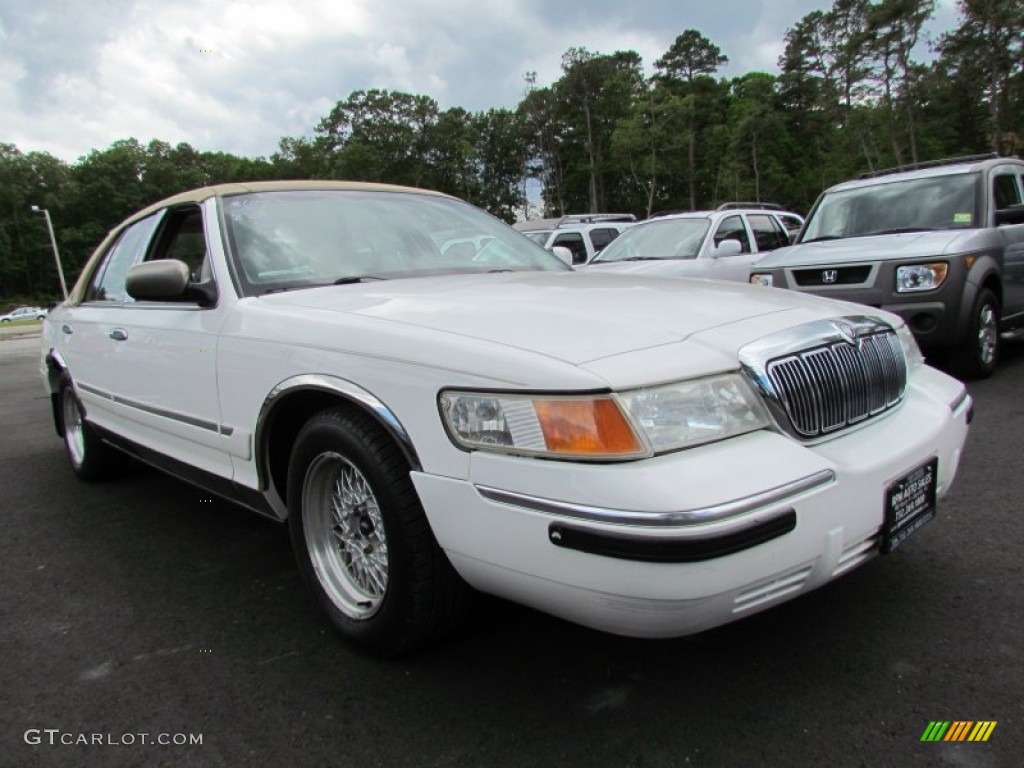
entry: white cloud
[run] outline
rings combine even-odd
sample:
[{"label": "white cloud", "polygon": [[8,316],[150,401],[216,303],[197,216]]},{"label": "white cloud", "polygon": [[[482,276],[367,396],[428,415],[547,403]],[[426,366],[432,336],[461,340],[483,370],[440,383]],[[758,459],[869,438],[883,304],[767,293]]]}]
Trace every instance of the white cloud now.
[{"label": "white cloud", "polygon": [[[617,0],[437,0],[427,3],[405,0],[202,0],[171,4],[157,0],[107,0],[101,3],[64,4],[54,0],[10,0],[0,12],[0,140],[16,143],[22,150],[45,149],[69,160],[121,138],[187,141],[202,150],[222,150],[247,155],[270,155],[281,136],[307,135],[334,104],[356,89],[386,88],[433,96],[443,108],[459,106],[472,110],[514,106],[525,92],[524,72],[537,71],[539,85],[551,84],[560,74],[561,55],[572,45],[596,51],[637,50],[649,70],[683,29],[698,28],[731,58],[723,74],[734,76],[753,69],[774,71],[786,28],[823,3],[818,0],[768,0],[755,6],[746,0],[722,0],[710,5],[658,0],[628,6]],[[952,25],[953,4],[943,0],[939,13]]]}]

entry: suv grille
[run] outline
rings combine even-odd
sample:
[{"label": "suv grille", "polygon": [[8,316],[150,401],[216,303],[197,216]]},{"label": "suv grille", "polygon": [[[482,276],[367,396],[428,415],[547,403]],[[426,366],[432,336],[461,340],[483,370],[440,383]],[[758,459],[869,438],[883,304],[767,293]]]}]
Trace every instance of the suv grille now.
[{"label": "suv grille", "polygon": [[857,285],[865,283],[869,278],[871,270],[871,265],[861,265],[848,267],[830,268],[826,267],[820,268],[793,270],[793,276],[797,286],[808,287],[828,285]]},{"label": "suv grille", "polygon": [[797,352],[768,362],[766,371],[773,390],[797,436],[808,439],[824,435],[855,424],[891,408],[902,400],[907,381],[907,369],[902,347],[894,331],[888,329],[857,337],[853,343],[844,340]]}]

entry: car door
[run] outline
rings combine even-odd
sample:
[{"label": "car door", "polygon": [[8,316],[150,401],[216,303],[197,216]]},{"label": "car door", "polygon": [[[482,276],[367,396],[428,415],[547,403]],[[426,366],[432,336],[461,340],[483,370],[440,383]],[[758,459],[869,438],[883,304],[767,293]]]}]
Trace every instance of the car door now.
[{"label": "car door", "polygon": [[788,234],[775,216],[768,214],[749,214],[747,218],[754,240],[758,254],[762,254],[790,244],[790,239]]},{"label": "car door", "polygon": [[555,235],[551,240],[548,248],[552,249],[556,246],[568,248],[572,254],[572,265],[584,264],[588,261],[589,255],[582,234],[578,232],[562,232]]},{"label": "car door", "polygon": [[112,337],[113,332],[124,325],[128,309],[134,300],[125,292],[125,276],[130,267],[141,260],[163,215],[159,212],[129,224],[118,233],[92,271],[80,303],[58,310],[59,328],[56,340],[57,351],[71,377],[87,418],[92,423],[118,434],[131,431],[130,413],[118,403],[116,397],[125,376],[133,376],[134,372],[122,366],[123,347]]},{"label": "car door", "polygon": [[[1003,299],[1002,316],[1004,320],[1014,318],[1019,321],[1024,313],[1024,224],[1005,224],[995,227],[1003,248]],[[1024,175],[1016,168],[1000,168],[995,171],[992,178],[994,207],[999,210],[1021,205],[1024,200]]]},{"label": "car door", "polygon": [[[716,279],[746,282],[748,280],[750,267],[758,256],[751,247],[751,238],[742,214],[724,216],[714,229],[711,239],[705,246],[707,253],[701,255],[701,260],[706,260],[707,268],[701,276]],[[718,256],[714,256],[714,249],[726,240],[735,240],[740,243],[741,252],[737,254]]]},{"label": "car door", "polygon": [[[110,260],[117,273],[102,283],[118,293],[119,305],[92,310],[89,335],[100,364],[89,367],[88,387],[93,388],[92,397],[107,400],[100,405],[108,412],[115,432],[143,447],[226,478],[233,474],[229,453],[234,436],[231,429],[221,425],[216,372],[217,339],[229,302],[221,301],[209,308],[192,302],[135,301],[126,295],[121,261]],[[219,282],[215,267],[209,257],[209,238],[218,234],[206,219],[213,203],[176,206],[161,213],[138,256],[130,261],[176,258],[188,263],[193,279]]]}]

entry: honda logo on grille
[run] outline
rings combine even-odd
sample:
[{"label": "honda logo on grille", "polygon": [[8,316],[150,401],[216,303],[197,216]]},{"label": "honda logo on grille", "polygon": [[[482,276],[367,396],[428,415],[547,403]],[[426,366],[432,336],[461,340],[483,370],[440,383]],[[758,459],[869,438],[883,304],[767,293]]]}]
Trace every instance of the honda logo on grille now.
[{"label": "honda logo on grille", "polygon": [[822,271],[822,282],[825,284],[833,284],[837,282],[838,276],[838,270],[834,269],[828,269]]}]

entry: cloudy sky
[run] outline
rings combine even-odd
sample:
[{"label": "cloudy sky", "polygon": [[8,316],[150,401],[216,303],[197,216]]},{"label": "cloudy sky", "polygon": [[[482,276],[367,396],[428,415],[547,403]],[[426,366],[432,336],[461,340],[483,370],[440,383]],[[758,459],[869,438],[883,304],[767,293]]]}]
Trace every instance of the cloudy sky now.
[{"label": "cloudy sky", "polygon": [[[558,78],[561,54],[573,45],[604,53],[628,49],[639,51],[648,70],[683,30],[695,27],[721,47],[731,62],[720,74],[732,76],[755,70],[775,72],[785,31],[809,11],[829,8],[829,0],[377,0],[21,0],[4,0],[0,8],[0,142],[15,143],[22,151],[45,150],[69,161],[123,137],[188,142],[198,149],[254,156],[272,154],[282,136],[310,135],[317,121],[355,89],[384,88],[433,96],[443,108],[459,106],[472,110],[513,106],[523,97],[525,72],[536,71],[541,86]],[[956,25],[953,0],[940,0],[938,14],[927,30],[934,36]]]}]

